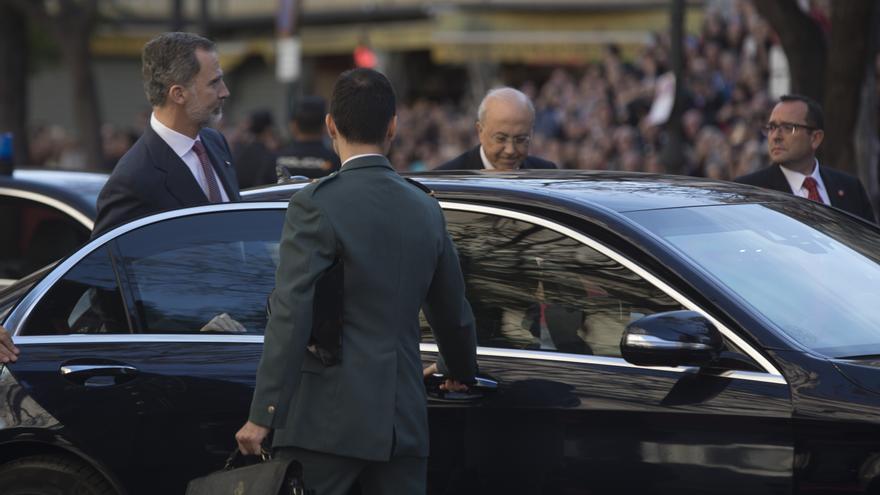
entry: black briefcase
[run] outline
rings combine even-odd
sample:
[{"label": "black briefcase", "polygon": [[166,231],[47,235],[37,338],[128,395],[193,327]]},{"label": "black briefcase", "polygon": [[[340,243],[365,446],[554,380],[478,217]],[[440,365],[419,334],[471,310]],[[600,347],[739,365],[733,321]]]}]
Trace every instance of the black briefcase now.
[{"label": "black briefcase", "polygon": [[221,470],[200,478],[190,481],[187,488],[186,495],[313,495],[313,490],[306,490],[302,477],[302,465],[294,459],[274,459],[266,452],[261,457],[261,462],[246,465],[244,457],[237,448],[228,458],[225,467]]},{"label": "black briefcase", "polygon": [[326,366],[332,366],[341,362],[342,345],[344,283],[344,265],[341,258],[337,258],[331,266],[316,279],[313,303],[313,324],[307,350]]},{"label": "black briefcase", "polygon": [[[344,266],[341,258],[337,258],[329,268],[317,278],[315,288],[313,302],[313,323],[307,349],[311,355],[326,366],[332,366],[341,362],[343,318],[344,275]],[[267,317],[271,317],[271,294],[267,299],[266,309]]]}]

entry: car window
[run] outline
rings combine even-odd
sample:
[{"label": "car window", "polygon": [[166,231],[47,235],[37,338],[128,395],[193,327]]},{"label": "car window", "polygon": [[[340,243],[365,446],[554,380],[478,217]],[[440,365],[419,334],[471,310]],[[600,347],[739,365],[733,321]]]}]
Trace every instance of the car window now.
[{"label": "car window", "polygon": [[13,280],[18,279],[50,263],[71,253],[88,239],[90,233],[83,225],[56,209],[33,200],[4,196],[0,196],[0,231],[6,241],[0,243],[0,280]]},{"label": "car window", "polygon": [[229,211],[176,218],[150,225],[125,234],[118,241],[122,262],[135,305],[139,328],[148,333],[239,333],[262,334],[266,323],[266,300],[274,285],[274,276],[278,261],[278,248],[285,210]]},{"label": "car window", "polygon": [[[574,239],[539,225],[503,217],[472,212],[446,211],[448,229],[457,247],[465,279],[467,296],[475,314],[479,345],[500,348],[536,349],[569,353],[620,357],[619,343],[626,324],[651,313],[683,309],[680,304],[630,270],[604,255]],[[430,339],[430,330],[423,326],[423,337]]]},{"label": "car window", "polygon": [[129,333],[130,329],[108,248],[101,248],[89,254],[57,281],[35,307],[20,333],[24,335],[51,335],[93,333]]}]

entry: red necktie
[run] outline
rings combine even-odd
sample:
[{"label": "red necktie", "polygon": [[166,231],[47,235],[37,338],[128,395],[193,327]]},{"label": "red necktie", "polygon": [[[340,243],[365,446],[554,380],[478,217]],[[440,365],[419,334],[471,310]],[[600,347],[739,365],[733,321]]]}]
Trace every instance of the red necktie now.
[{"label": "red necktie", "polygon": [[205,149],[201,141],[197,140],[193,146],[193,150],[196,154],[201,165],[207,183],[208,195],[208,199],[213,203],[217,203],[222,202],[222,197],[217,182],[217,178]]},{"label": "red necktie", "polygon": [[808,191],[808,199],[819,203],[823,203],[823,202],[819,194],[818,185],[817,181],[812,177],[809,176],[804,179],[802,187],[806,188]]}]

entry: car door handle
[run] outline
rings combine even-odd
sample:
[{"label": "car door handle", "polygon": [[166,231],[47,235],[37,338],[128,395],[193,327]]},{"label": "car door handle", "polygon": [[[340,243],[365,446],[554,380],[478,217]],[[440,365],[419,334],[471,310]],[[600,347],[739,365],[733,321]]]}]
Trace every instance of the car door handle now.
[{"label": "car door handle", "polygon": [[91,387],[107,386],[118,385],[134,379],[138,373],[138,369],[130,365],[120,364],[99,364],[77,363],[65,363],[60,368],[60,373],[67,380],[80,385]]},{"label": "car door handle", "polygon": [[445,377],[441,374],[434,374],[426,379],[426,386],[430,402],[461,403],[468,403],[481,400],[497,391],[499,383],[495,380],[487,377],[479,376],[475,378],[475,383],[470,385],[467,391],[459,392],[452,392],[441,390],[439,387],[441,383],[445,381]]}]

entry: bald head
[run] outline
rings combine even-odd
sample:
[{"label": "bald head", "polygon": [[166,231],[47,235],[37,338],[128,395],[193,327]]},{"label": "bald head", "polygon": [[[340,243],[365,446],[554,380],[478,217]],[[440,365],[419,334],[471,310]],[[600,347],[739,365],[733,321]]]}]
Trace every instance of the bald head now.
[{"label": "bald head", "polygon": [[531,100],[522,92],[513,88],[507,87],[491,89],[483,98],[478,108],[478,121],[483,121],[490,107],[496,107],[500,106],[512,109],[517,109],[530,117],[533,122],[535,111]]},{"label": "bald head", "polygon": [[535,115],[534,106],[528,97],[516,89],[505,87],[491,90],[483,99],[478,108],[478,119],[476,126],[481,146],[487,158],[496,169],[505,170],[519,169],[527,156]]}]

